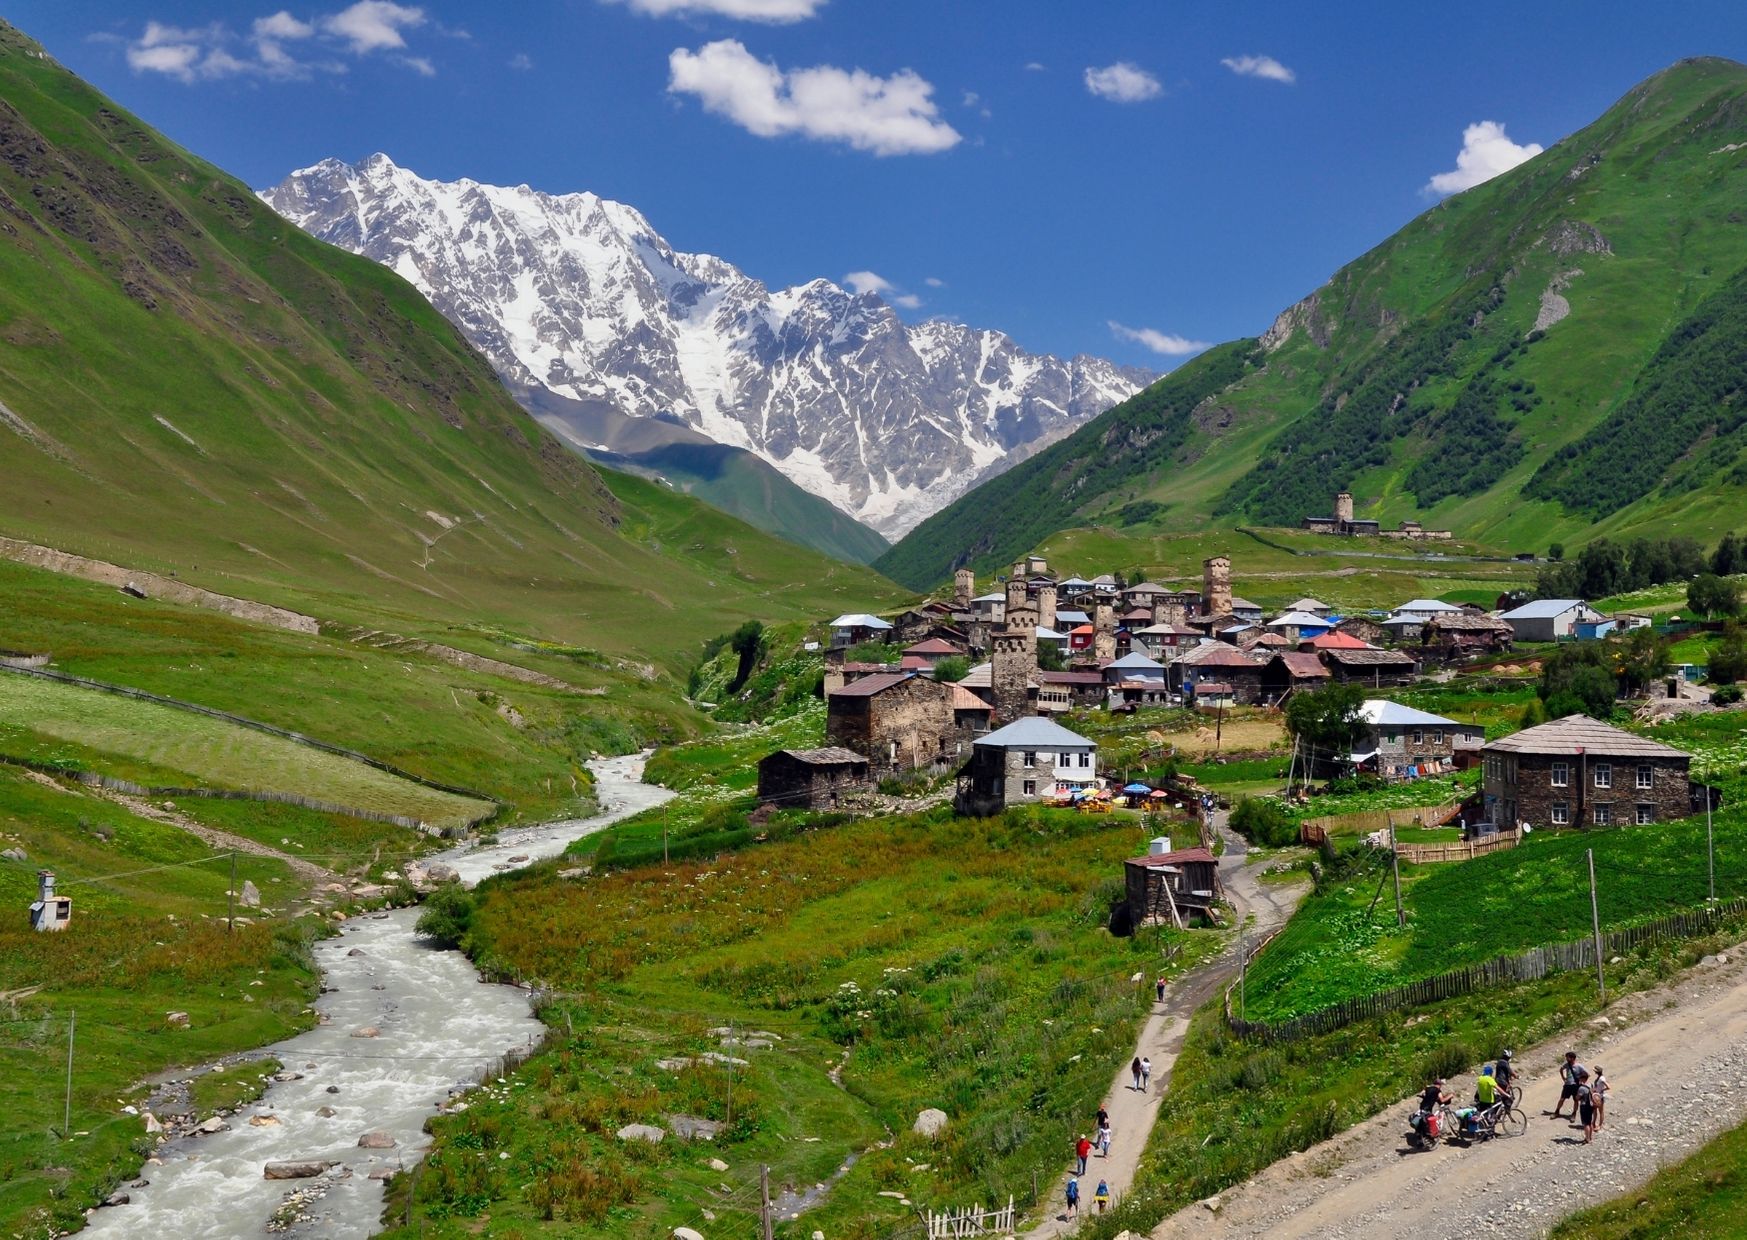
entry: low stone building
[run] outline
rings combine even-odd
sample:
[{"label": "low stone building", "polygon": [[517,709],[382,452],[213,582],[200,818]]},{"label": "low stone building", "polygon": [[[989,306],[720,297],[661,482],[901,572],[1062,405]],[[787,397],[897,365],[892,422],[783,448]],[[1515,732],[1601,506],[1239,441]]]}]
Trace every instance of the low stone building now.
[{"label": "low stone building", "polygon": [[1418,663],[1409,655],[1399,651],[1379,649],[1351,649],[1335,648],[1319,650],[1318,656],[1329,670],[1333,681],[1339,683],[1356,683],[1373,687],[1410,685],[1418,676]]},{"label": "low stone building", "polygon": [[961,756],[973,733],[955,719],[952,690],[958,688],[915,673],[896,672],[867,676],[827,694],[826,740],[867,757],[873,771],[914,769],[951,761]]},{"label": "low stone building", "polygon": [[1067,797],[1073,792],[1093,789],[1097,783],[1096,744],[1047,719],[1035,716],[1021,719],[974,741],[970,762],[960,771],[955,805],[959,813],[982,818],[1000,812],[1006,805]]},{"label": "low stone building", "polygon": [[1217,859],[1205,848],[1173,850],[1168,836],[1152,840],[1147,855],[1128,859],[1124,863],[1126,899],[1129,925],[1134,928],[1157,923],[1171,924],[1173,906],[1178,920],[1187,921],[1194,917],[1211,919],[1213,906],[1221,896]]},{"label": "low stone building", "polygon": [[1502,619],[1463,612],[1433,617],[1422,625],[1420,638],[1422,658],[1444,663],[1455,662],[1485,654],[1509,652],[1516,636],[1512,625]]},{"label": "low stone building", "polygon": [[1703,806],[1703,792],[1690,781],[1691,754],[1579,714],[1523,730],[1483,746],[1483,814],[1502,828],[1524,822],[1537,827],[1596,826],[1651,823],[1685,817]]},{"label": "low stone building", "polygon": [[1289,693],[1298,690],[1315,690],[1327,685],[1332,677],[1330,671],[1315,654],[1296,651],[1287,651],[1274,654],[1263,667],[1261,677],[1261,691],[1263,700],[1276,704]]},{"label": "low stone building", "polygon": [[1199,682],[1208,681],[1229,685],[1236,702],[1244,704],[1254,704],[1262,699],[1262,662],[1228,644],[1217,642],[1200,645],[1188,650],[1168,667],[1169,683],[1174,690],[1187,696],[1196,694]]},{"label": "low stone building", "polygon": [[784,808],[824,809],[835,807],[841,794],[869,786],[869,761],[860,754],[843,747],[826,747],[806,750],[779,750],[767,756],[758,763],[758,795],[761,802]]}]

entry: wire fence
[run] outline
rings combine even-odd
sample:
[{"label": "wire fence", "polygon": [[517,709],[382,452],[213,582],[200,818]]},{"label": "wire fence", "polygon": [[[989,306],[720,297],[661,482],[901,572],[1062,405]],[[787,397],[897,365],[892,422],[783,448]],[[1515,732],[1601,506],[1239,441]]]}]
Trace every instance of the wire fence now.
[{"label": "wire fence", "polygon": [[[1271,1043],[1294,1042],[1402,1008],[1418,1006],[1510,984],[1538,980],[1556,973],[1594,969],[1597,965],[1597,942],[1593,936],[1582,940],[1541,946],[1368,995],[1354,997],[1331,1006],[1277,1023],[1250,1021],[1232,1013],[1232,992],[1237,983],[1227,987],[1224,997],[1224,1020],[1237,1036]],[[1600,935],[1602,956],[1621,954],[1648,943],[1700,937],[1747,916],[1747,896],[1673,915]],[[1272,935],[1247,955],[1246,967],[1272,940]]]}]

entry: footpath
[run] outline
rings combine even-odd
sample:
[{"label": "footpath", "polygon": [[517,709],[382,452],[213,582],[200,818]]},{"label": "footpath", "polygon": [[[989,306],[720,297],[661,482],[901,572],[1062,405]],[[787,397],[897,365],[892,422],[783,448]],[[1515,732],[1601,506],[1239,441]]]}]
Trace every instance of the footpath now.
[{"label": "footpath", "polygon": [[[1249,1181],[1172,1216],[1150,1233],[1155,1240],[1233,1240],[1243,1237],[1397,1240],[1433,1227],[1439,1234],[1537,1238],[1568,1214],[1639,1187],[1657,1172],[1742,1120],[1741,1098],[1747,1087],[1747,966],[1738,947],[1711,958],[1667,986],[1628,996],[1588,1023],[1516,1056],[1525,1078],[1526,1135],[1465,1146],[1444,1143],[1427,1152],[1415,1151],[1405,1140],[1412,1101],[1408,1098],[1331,1140],[1275,1164]],[[1588,1147],[1581,1143],[1581,1131],[1549,1116],[1560,1090],[1556,1070],[1565,1050],[1576,1050],[1585,1065],[1604,1067],[1611,1084],[1605,1127]],[[1452,1094],[1472,1097],[1471,1075],[1449,1082]]]},{"label": "footpath", "polygon": [[[1082,1219],[1094,1213],[1093,1193],[1102,1178],[1118,1202],[1130,1189],[1194,1013],[1237,976],[1246,936],[1234,933],[1219,955],[1183,975],[1168,987],[1164,1002],[1155,1004],[1138,1037],[1130,1058],[1121,1064],[1103,1102],[1111,1118],[1112,1144],[1108,1158],[1093,1152],[1085,1175],[1080,1178]],[[1307,890],[1303,884],[1261,883],[1257,868],[1250,865],[1245,840],[1226,829],[1224,811],[1215,817],[1215,828],[1227,843],[1219,867],[1221,883],[1234,910],[1234,924],[1240,928],[1253,915],[1246,932],[1252,943],[1289,919]],[[1087,1116],[1082,1129],[1062,1133],[1063,1173],[1041,1188],[1047,1215],[1040,1225],[1026,1234],[1029,1240],[1043,1240],[1071,1234],[1079,1224],[1063,1215],[1066,1173],[1072,1169],[1071,1146],[1080,1135],[1094,1136],[1095,1118]],[[1151,1085],[1145,1093],[1134,1090],[1129,1063],[1135,1057],[1151,1058]]]}]

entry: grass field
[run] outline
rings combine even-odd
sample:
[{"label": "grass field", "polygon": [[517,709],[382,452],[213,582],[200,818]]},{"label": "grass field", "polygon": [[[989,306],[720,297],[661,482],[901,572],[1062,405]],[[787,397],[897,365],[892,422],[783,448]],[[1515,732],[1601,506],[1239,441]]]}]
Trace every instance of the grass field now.
[{"label": "grass field", "polygon": [[[1113,939],[1103,927],[1123,859],[1142,844],[1138,825],[1043,811],[978,822],[940,814],[853,822],[714,860],[648,867],[576,884],[545,873],[489,883],[473,920],[473,950],[481,959],[554,986],[565,996],[544,1015],[558,1030],[553,1049],[516,1074],[536,1088],[509,1090],[438,1126],[438,1155],[414,1187],[408,1236],[448,1214],[452,1222],[423,1234],[461,1234],[454,1216],[489,1212],[495,1228],[537,1220],[548,1207],[579,1236],[662,1236],[708,1207],[723,1217],[713,1235],[744,1229],[758,1162],[772,1164],[772,1186],[821,1182],[851,1154],[866,1154],[801,1225],[837,1237],[883,1237],[915,1216],[881,1191],[935,1206],[1029,1196],[1033,1168],[1052,1172],[1128,1050],[1146,995],[1130,975],[1150,973],[1169,940],[1193,945],[1171,968],[1181,968],[1218,941],[1208,931]],[[778,1033],[773,1049],[736,1052],[750,1062],[733,1077],[736,1128],[711,1146],[627,1150],[610,1137],[619,1124],[681,1110],[727,1120],[728,1076],[714,1068],[666,1074],[653,1061],[721,1048],[708,1030],[727,1026]],[[948,1111],[952,1128],[936,1143],[908,1134],[917,1111],[932,1105]],[[623,1186],[630,1203],[608,1208],[583,1190],[603,1179]],[[464,1150],[509,1150],[478,1180],[470,1174]],[[728,1160],[731,1172],[713,1175],[702,1164],[712,1154]],[[899,1135],[891,1148],[872,1149],[888,1130]]]},{"label": "grass field", "polygon": [[1747,1233],[1747,1124],[1724,1132],[1678,1163],[1665,1167],[1644,1186],[1566,1218],[1549,1232],[1549,1240],[1652,1240],[1676,1235],[1688,1240],[1732,1240]]},{"label": "grass field", "polygon": [[[315,924],[267,920],[225,931],[230,859],[173,827],[138,818],[110,803],[48,786],[19,772],[0,769],[0,837],[27,854],[24,862],[0,861],[0,905],[14,912],[0,924],[0,991],[41,988],[8,1004],[0,1021],[0,1233],[41,1235],[78,1227],[83,1209],[109,1193],[119,1175],[137,1165],[144,1136],[141,1119],[121,1112],[123,1101],[139,1101],[133,1082],[173,1064],[193,1064],[276,1040],[307,1026],[315,976],[304,947]],[[74,900],[71,926],[57,935],[31,932],[22,913],[35,894],[37,867],[55,869],[61,892]],[[255,882],[268,905],[283,907],[300,888],[277,861],[243,855],[237,858],[237,879]],[[61,1132],[68,1024],[77,1011],[71,1138]],[[189,1013],[189,1028],[172,1029],[164,1017],[172,1009]]]},{"label": "grass field", "polygon": [[438,791],[386,773],[359,762],[197,713],[14,673],[0,677],[0,727],[18,727],[192,776],[199,787],[293,793],[347,807],[417,818],[439,827],[458,828],[493,811],[491,803]]}]

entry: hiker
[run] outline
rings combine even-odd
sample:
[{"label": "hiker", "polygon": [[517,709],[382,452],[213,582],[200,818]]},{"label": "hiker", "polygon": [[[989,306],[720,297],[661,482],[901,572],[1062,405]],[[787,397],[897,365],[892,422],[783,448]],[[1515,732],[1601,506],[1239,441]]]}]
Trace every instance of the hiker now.
[{"label": "hiker", "polygon": [[1067,1181],[1065,1192],[1067,1209],[1065,1217],[1072,1217],[1077,1218],[1079,1214],[1079,1183],[1076,1177],[1070,1176]]},{"label": "hiker", "polygon": [[1098,1214],[1106,1213],[1110,1200],[1110,1191],[1106,1181],[1101,1179],[1094,1194]]},{"label": "hiker", "polygon": [[1092,1148],[1092,1141],[1082,1134],[1077,1143],[1075,1149],[1077,1160],[1076,1174],[1082,1175],[1086,1174],[1088,1158]]},{"label": "hiker", "polygon": [[1595,1109],[1595,1119],[1594,1128],[1599,1131],[1604,1125],[1607,1094],[1611,1091],[1611,1083],[1606,1080],[1602,1067],[1598,1064],[1594,1071],[1594,1077],[1591,1087],[1592,1098]]},{"label": "hiker", "polygon": [[1141,1090],[1141,1059],[1137,1056],[1131,1061],[1131,1071],[1133,1082],[1132,1088],[1136,1091]]},{"label": "hiker", "polygon": [[1108,1125],[1109,1121],[1109,1114],[1106,1108],[1101,1104],[1096,1112],[1095,1123],[1097,1128],[1102,1128]]},{"label": "hiker", "polygon": [[1564,1102],[1568,1099],[1572,1100],[1574,1108],[1572,1118],[1576,1118],[1576,1101],[1579,1074],[1587,1075],[1587,1071],[1577,1060],[1576,1051],[1567,1051],[1565,1055],[1565,1060],[1559,1070],[1561,1079],[1563,1083],[1560,1098],[1551,1114],[1553,1118],[1560,1118]]},{"label": "hiker", "polygon": [[1105,1119],[1099,1128],[1097,1136],[1097,1144],[1101,1151],[1101,1156],[1107,1159],[1110,1151],[1112,1132],[1109,1120]]},{"label": "hiker", "polygon": [[1141,1075],[1140,1079],[1142,1092],[1147,1092],[1149,1087],[1151,1068],[1150,1056],[1141,1058]]},{"label": "hiker", "polygon": [[1578,1079],[1575,1098],[1579,1122],[1583,1130],[1583,1144],[1588,1144],[1592,1142],[1595,1126],[1595,1110],[1593,1098],[1593,1090],[1586,1071]]},{"label": "hiker", "polygon": [[1157,979],[1156,984],[1156,998],[1160,1004],[1164,1001],[1167,979],[1165,975],[1161,974]]}]

